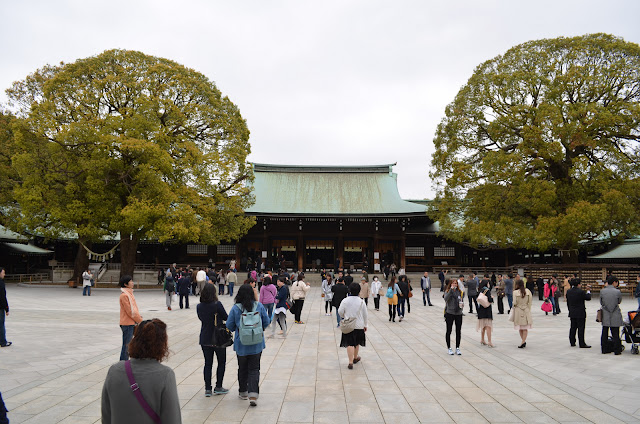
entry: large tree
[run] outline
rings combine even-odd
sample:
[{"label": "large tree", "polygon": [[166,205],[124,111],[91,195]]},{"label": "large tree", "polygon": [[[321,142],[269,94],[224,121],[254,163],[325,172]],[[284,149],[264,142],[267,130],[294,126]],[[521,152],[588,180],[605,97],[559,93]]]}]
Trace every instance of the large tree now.
[{"label": "large tree", "polygon": [[432,217],[439,220],[442,233],[452,239],[470,244],[545,250],[552,248],[573,251],[580,241],[638,233],[640,220],[640,46],[610,35],[594,34],[577,37],[549,39],[528,42],[512,48],[505,53],[480,65],[447,108],[434,138],[435,145],[430,176],[437,186]]},{"label": "large tree", "polygon": [[163,241],[173,240],[212,244],[241,237],[253,224],[253,218],[243,216],[243,210],[254,201],[249,190],[252,172],[245,159],[250,151],[248,128],[237,107],[204,75],[169,60],[127,50],[110,50],[96,56],[57,66],[46,66],[13,85],[7,92],[18,118],[13,128],[19,152],[13,156],[13,166],[23,181],[13,192],[20,212],[13,227],[27,229],[53,238],[73,231],[82,242],[98,241],[106,236],[119,237],[121,241],[122,274],[133,273],[138,242],[143,239]]}]

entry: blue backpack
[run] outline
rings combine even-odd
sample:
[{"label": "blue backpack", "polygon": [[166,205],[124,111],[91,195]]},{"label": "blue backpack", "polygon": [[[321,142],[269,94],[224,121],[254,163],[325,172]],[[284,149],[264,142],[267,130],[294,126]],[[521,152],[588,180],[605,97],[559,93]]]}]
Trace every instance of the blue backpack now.
[{"label": "blue backpack", "polygon": [[235,304],[241,312],[240,321],[238,331],[240,342],[244,345],[254,345],[263,342],[264,336],[261,315],[258,309],[258,302],[254,302],[252,311],[245,311],[241,304]]},{"label": "blue backpack", "polygon": [[389,287],[387,290],[386,295],[387,298],[393,298],[394,294],[394,292],[393,288]]}]

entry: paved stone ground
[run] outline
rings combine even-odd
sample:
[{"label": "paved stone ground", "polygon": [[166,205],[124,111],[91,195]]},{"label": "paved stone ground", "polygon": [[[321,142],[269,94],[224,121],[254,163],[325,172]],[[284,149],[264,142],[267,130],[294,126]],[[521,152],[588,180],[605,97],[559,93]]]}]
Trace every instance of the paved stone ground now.
[{"label": "paved stone ground", "polygon": [[[203,356],[197,343],[200,325],[196,315],[194,296],[190,310],[165,310],[163,293],[150,290],[135,292],[144,319],[155,317],[167,321],[172,354],[166,364],[175,369],[184,423],[258,422],[263,423],[290,422],[311,423],[381,422],[410,424],[415,422],[500,423],[594,422],[599,423],[640,422],[640,368],[640,356],[631,355],[628,346],[621,356],[603,355],[599,352],[600,325],[594,321],[598,298],[588,304],[587,339],[594,349],[570,348],[568,341],[568,322],[565,305],[562,316],[545,316],[536,297],[533,310],[534,324],[525,349],[518,349],[519,337],[504,315],[495,315],[493,340],[497,347],[493,350],[479,344],[475,315],[465,315],[463,325],[462,356],[448,356],[444,342],[443,301],[438,291],[433,294],[434,307],[423,307],[421,297],[412,298],[412,307],[404,322],[389,323],[384,298],[381,312],[375,312],[370,301],[367,346],[361,350],[362,362],[348,371],[346,349],[338,348],[340,337],[334,317],[325,316],[318,286],[313,287],[303,309],[304,325],[292,325],[286,338],[269,339],[262,357],[259,407],[251,408],[237,397],[237,361],[230,347],[224,385],[232,390],[229,395],[205,398],[202,374]],[[15,345],[0,351],[0,385],[12,423],[99,423],[101,389],[108,367],[118,360],[122,336],[118,324],[118,290],[111,289],[94,290],[92,297],[82,297],[80,289],[19,287],[9,284],[8,295],[12,310],[7,322],[8,339]],[[624,297],[623,311],[636,308],[635,299]],[[222,300],[228,310],[233,301],[226,295]]]}]

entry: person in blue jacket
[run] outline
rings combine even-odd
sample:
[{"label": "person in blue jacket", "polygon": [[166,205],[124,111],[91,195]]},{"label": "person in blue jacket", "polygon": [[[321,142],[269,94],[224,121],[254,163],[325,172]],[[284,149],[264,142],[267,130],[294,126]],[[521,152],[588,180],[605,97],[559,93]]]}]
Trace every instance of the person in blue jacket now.
[{"label": "person in blue jacket", "polygon": [[249,399],[251,406],[256,406],[259,393],[260,360],[262,351],[266,346],[263,337],[261,342],[251,345],[245,345],[240,341],[239,333],[240,321],[243,311],[258,311],[261,317],[263,333],[270,323],[270,319],[263,305],[255,300],[254,289],[248,284],[243,284],[238,291],[235,300],[235,304],[231,309],[226,324],[228,329],[235,332],[234,343],[234,350],[236,354],[238,362],[238,373],[239,397],[244,400]]}]

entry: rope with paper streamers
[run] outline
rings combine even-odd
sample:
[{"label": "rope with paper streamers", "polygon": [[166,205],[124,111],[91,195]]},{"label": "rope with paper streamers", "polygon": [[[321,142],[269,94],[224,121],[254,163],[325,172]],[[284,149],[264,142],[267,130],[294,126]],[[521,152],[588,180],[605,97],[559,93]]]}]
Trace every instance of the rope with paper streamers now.
[{"label": "rope with paper streamers", "polygon": [[120,244],[122,242],[118,242],[113,248],[106,252],[101,254],[93,252],[86,246],[81,242],[79,242],[84,248],[87,252],[87,255],[90,260],[95,259],[101,262],[107,261],[106,260],[106,259],[114,257],[116,249]]}]

